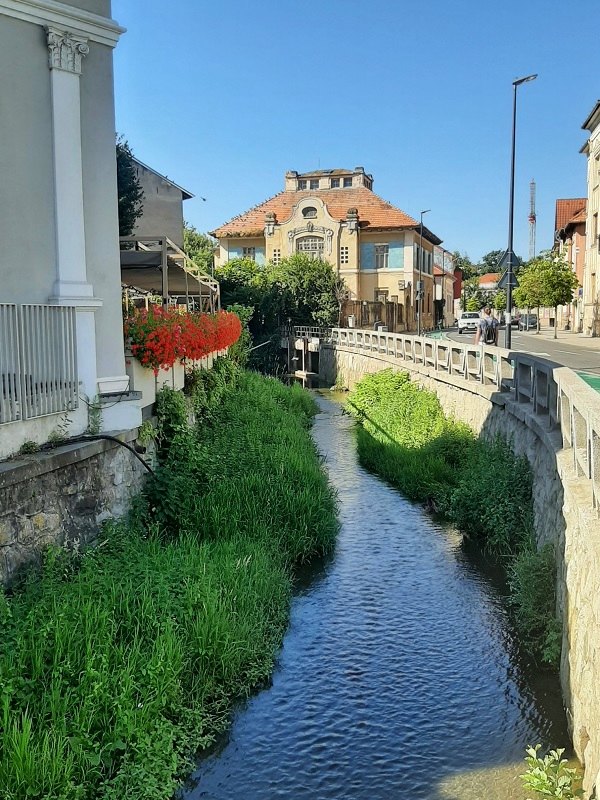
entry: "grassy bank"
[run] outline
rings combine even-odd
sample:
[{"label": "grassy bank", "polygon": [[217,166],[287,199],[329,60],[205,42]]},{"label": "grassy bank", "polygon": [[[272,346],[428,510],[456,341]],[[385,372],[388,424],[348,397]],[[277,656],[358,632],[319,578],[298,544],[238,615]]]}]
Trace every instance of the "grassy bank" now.
[{"label": "grassy bank", "polygon": [[99,546],[78,558],[51,550],[40,574],[33,574],[13,596],[0,596],[0,791],[4,800],[169,799],[195,750],[210,744],[227,723],[230,706],[269,677],[286,625],[294,564],[333,547],[336,532],[335,503],[308,432],[313,402],[306,393],[254,375],[239,373],[225,362],[211,373],[191,380],[189,401],[198,413],[198,424],[190,427],[181,397],[167,391],[161,398],[160,448],[162,463],[129,521],[106,529]]},{"label": "grassy bank", "polygon": [[537,659],[556,666],[560,655],[560,637],[555,615],[555,560],[551,549],[536,550],[533,532],[532,480],[530,466],[526,459],[516,457],[507,443],[500,439],[492,441],[477,438],[469,427],[445,416],[436,395],[411,382],[407,374],[387,370],[364,378],[349,396],[348,407],[360,424],[356,430],[360,462],[399,488],[406,496],[435,510],[481,544],[488,553],[504,561],[508,574],[515,620],[523,641]]}]

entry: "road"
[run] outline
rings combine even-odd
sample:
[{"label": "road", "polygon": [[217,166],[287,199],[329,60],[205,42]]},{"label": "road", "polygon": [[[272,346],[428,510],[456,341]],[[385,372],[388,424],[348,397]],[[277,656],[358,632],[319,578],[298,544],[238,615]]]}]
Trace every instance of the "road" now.
[{"label": "road", "polygon": [[[559,331],[557,340],[553,339],[553,330],[542,330],[539,334],[523,332],[512,329],[512,349],[521,351],[547,358],[577,371],[600,375],[600,338],[585,338],[575,333]],[[451,339],[458,342],[474,342],[474,334],[458,334],[454,327],[444,333]],[[500,331],[499,345],[503,347],[505,331],[503,327]]]}]

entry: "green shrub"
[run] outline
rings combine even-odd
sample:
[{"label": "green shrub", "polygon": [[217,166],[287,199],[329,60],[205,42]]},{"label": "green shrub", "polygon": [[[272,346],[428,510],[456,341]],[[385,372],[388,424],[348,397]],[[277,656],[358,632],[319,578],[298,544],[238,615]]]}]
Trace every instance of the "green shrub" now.
[{"label": "green shrub", "polygon": [[523,642],[532,649],[535,654],[541,656],[542,661],[555,667],[559,666],[562,636],[560,625],[556,617],[556,560],[553,547],[548,544],[539,551],[531,548],[524,548],[516,557],[510,566],[509,577],[511,592],[511,602],[514,606],[516,622]]},{"label": "green shrub", "polygon": [[464,532],[480,540],[487,551],[502,558],[514,555],[530,542],[533,535],[532,480],[530,467],[526,458],[516,457],[507,442],[498,438],[492,441],[480,440],[470,453],[470,458],[463,463],[456,485],[451,494],[447,512],[448,517]]},{"label": "green shrub", "polygon": [[476,438],[468,426],[445,417],[436,395],[410,381],[408,374],[385,370],[362,379],[348,397],[348,409],[358,419],[357,444],[361,463],[395,485],[411,500],[425,503],[442,514],[462,531],[478,541],[487,553],[502,560],[509,570],[515,621],[524,641],[536,658],[555,666],[560,659],[561,631],[555,616],[554,563],[552,551],[535,552],[533,528],[532,475],[527,459],[515,456],[509,444],[500,438],[490,441]]},{"label": "green shrub", "polygon": [[572,800],[583,795],[581,788],[577,788],[579,777],[576,770],[568,766],[568,761],[562,758],[565,749],[552,750],[542,758],[537,755],[541,745],[537,745],[526,749],[527,755],[525,760],[529,768],[521,777],[525,789],[534,792],[538,798],[548,797],[557,798],[561,800]]},{"label": "green shrub", "polygon": [[[110,525],[98,546],[77,559],[58,549],[49,551],[41,571],[8,599],[0,591],[0,784],[4,800],[164,800],[173,796],[177,781],[193,753],[209,745],[228,723],[232,701],[249,693],[268,678],[286,626],[294,564],[332,548],[337,530],[335,500],[306,425],[315,407],[308,393],[219,364],[215,375],[196,379],[207,391],[210,425],[203,418],[193,427],[186,409],[170,392],[161,393],[162,430],[175,432],[156,474],[128,523]],[[213,393],[221,399],[215,408]]]}]

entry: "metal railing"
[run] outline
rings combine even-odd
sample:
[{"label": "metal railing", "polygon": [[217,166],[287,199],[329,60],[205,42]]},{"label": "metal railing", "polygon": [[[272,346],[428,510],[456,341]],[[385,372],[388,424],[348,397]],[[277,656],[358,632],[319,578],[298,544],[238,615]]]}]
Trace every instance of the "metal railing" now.
[{"label": "metal railing", "polygon": [[441,381],[451,375],[470,384],[476,383],[510,395],[517,403],[529,405],[547,429],[560,429],[564,449],[571,449],[575,474],[591,481],[593,506],[597,513],[600,507],[600,395],[570,369],[551,361],[516,351],[509,351],[499,347],[489,347],[394,333],[384,333],[366,330],[333,328],[323,340],[333,345],[375,356],[382,355],[400,364],[417,365],[432,371]]},{"label": "metal railing", "polygon": [[329,340],[332,329],[318,326],[293,326],[293,334],[296,339],[308,337],[309,338],[316,338]]},{"label": "metal railing", "polygon": [[76,329],[74,308],[30,304],[24,305],[0,304],[0,424],[39,417],[74,409],[78,406],[78,379],[76,359]]}]

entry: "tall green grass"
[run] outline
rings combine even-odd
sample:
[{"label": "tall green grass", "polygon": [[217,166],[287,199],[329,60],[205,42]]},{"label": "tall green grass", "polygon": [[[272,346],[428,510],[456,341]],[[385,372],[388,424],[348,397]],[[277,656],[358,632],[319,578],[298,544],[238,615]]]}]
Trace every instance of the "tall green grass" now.
[{"label": "tall green grass", "polygon": [[[58,549],[49,551],[40,573],[33,573],[13,596],[0,595],[0,796],[5,800],[84,800],[88,798],[148,800],[171,797],[194,752],[210,744],[227,723],[232,703],[268,679],[286,626],[294,564],[333,547],[336,533],[335,503],[307,428],[313,411],[311,398],[300,390],[220,365],[215,376],[198,378],[204,389],[204,412],[191,427],[178,400],[166,395],[161,399],[162,464],[128,522],[106,527],[99,545],[76,560]],[[207,382],[219,383],[216,404]]]},{"label": "tall green grass", "polygon": [[347,407],[360,423],[357,429],[358,452],[361,463],[399,488],[409,499],[423,503],[449,519],[472,538],[478,540],[485,551],[502,560],[510,577],[511,603],[515,610],[515,620],[525,644],[537,658],[556,666],[560,656],[560,643],[555,616],[555,564],[552,552],[536,553],[533,529],[532,481],[530,465],[525,458],[515,456],[508,443],[500,438],[491,441],[476,437],[469,427],[445,416],[436,395],[411,382],[408,374],[387,370],[365,377],[349,395]]}]

